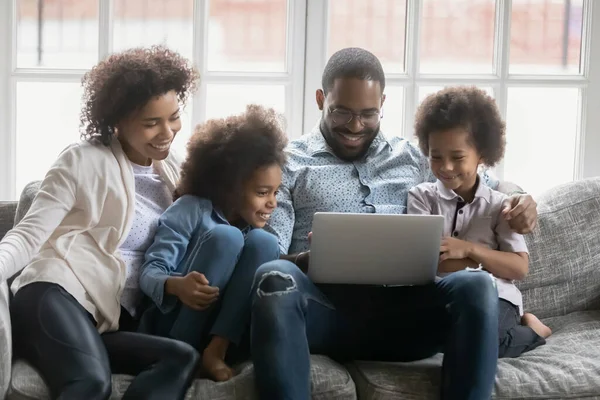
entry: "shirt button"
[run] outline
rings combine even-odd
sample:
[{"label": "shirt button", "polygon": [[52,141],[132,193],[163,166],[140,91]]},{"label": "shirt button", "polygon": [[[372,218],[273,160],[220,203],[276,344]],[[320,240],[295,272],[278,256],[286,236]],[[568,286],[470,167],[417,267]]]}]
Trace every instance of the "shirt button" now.
[{"label": "shirt button", "polygon": [[458,231],[454,231],[453,234],[454,237],[458,236]]},{"label": "shirt button", "polygon": [[463,214],[463,210],[461,210],[463,209],[459,210],[459,214]]}]

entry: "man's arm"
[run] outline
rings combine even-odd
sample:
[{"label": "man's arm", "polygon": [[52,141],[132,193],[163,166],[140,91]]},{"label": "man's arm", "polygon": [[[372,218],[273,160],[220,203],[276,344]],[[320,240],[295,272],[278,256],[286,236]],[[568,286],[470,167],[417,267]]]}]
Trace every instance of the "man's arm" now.
[{"label": "man's arm", "polygon": [[496,190],[501,192],[509,196],[516,194],[526,194],[526,193],[521,187],[514,183],[506,181],[499,181]]}]

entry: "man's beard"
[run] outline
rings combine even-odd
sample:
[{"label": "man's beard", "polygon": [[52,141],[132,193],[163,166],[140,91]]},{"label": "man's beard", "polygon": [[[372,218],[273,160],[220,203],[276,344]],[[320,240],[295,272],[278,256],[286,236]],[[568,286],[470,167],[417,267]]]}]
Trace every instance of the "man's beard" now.
[{"label": "man's beard", "polygon": [[[363,158],[366,154],[371,144],[379,132],[380,126],[378,125],[374,128],[365,128],[358,134],[354,133],[343,127],[339,127],[332,131],[322,118],[320,125],[320,130],[327,143],[333,152],[335,156],[344,161],[356,161]],[[348,154],[348,152],[344,146],[340,143],[337,137],[339,137],[339,133],[343,133],[348,135],[365,135],[367,138],[360,150],[355,153]]]}]

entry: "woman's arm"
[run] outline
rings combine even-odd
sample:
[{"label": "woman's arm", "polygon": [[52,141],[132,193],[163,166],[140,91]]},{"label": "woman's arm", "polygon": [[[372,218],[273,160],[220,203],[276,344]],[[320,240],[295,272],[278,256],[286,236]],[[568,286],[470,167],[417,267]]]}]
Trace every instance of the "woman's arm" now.
[{"label": "woman's arm", "polygon": [[38,252],[42,246],[49,238],[65,217],[76,205],[78,181],[78,173],[80,166],[80,154],[78,145],[73,145],[63,151],[46,175],[30,208],[25,216],[12,230],[7,233],[0,243],[0,282],[5,281],[25,267]]},{"label": "woman's arm", "polygon": [[177,296],[165,296],[165,294],[175,294],[176,283],[181,277],[173,275],[186,254],[189,242],[200,224],[205,213],[211,210],[202,204],[203,200],[192,196],[183,196],[169,207],[160,218],[154,240],[151,246],[147,249],[140,279],[140,287],[143,292],[150,297],[163,312],[167,312],[175,306]]}]

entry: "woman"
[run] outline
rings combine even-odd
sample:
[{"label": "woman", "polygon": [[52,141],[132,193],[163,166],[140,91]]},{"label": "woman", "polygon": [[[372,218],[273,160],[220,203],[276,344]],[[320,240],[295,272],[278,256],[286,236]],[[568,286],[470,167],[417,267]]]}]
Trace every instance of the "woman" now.
[{"label": "woman", "polygon": [[47,383],[53,398],[68,399],[109,399],[111,392],[111,372],[136,375],[123,399],[182,399],[194,376],[199,356],[190,345],[170,339],[135,333],[141,295],[138,287],[139,273],[146,247],[151,243],[159,215],[171,204],[171,197],[179,172],[179,165],[169,151],[171,143],[181,127],[180,110],[196,86],[198,74],[182,56],[163,47],[153,47],[149,49],[134,49],[113,55],[93,68],[83,79],[84,101],[81,120],[84,127],[83,141],[64,150],[47,174],[27,215],[0,243],[0,279],[5,280],[24,268],[11,287],[15,295],[11,308],[15,353],[37,368]]}]

